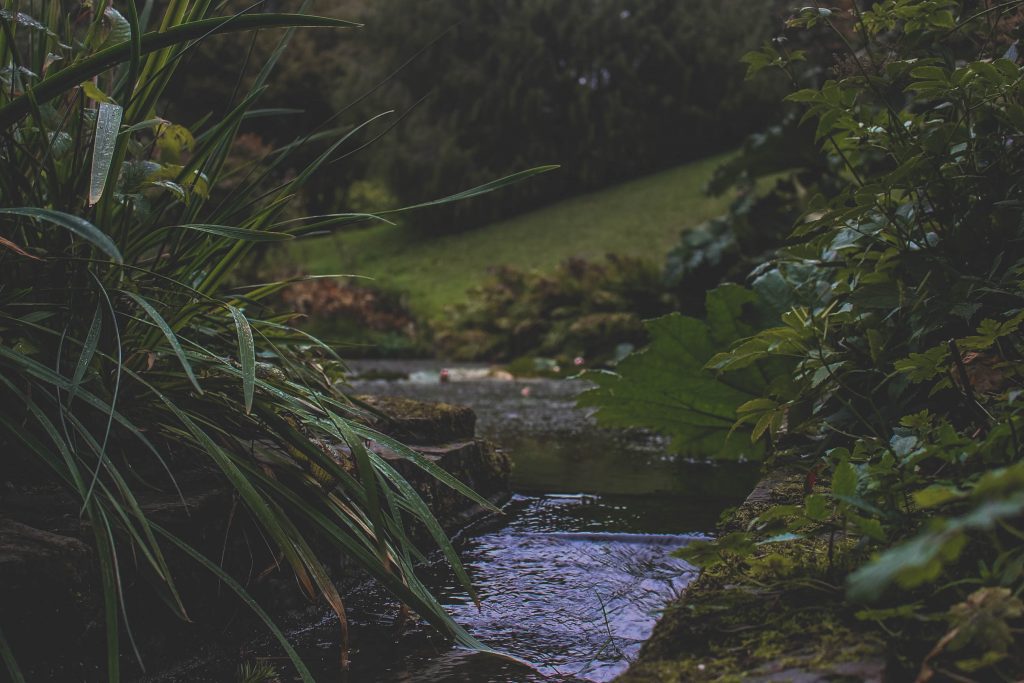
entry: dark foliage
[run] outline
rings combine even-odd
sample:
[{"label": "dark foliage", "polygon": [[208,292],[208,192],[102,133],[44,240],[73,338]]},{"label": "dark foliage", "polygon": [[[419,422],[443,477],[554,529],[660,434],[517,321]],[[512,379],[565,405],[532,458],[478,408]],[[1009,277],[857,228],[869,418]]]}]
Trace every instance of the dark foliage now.
[{"label": "dark foliage", "polygon": [[[718,151],[736,143],[778,110],[779,88],[770,84],[746,85],[737,57],[766,38],[779,2],[749,4],[738,0],[655,1],[533,0],[384,0],[374,3],[353,1],[322,7],[325,14],[360,15],[366,25],[356,42],[343,44],[311,33],[298,35],[291,45],[296,54],[263,99],[266,104],[305,110],[291,116],[295,124],[319,124],[347,106],[360,121],[392,109],[347,150],[396,125],[374,148],[373,157],[356,154],[333,177],[310,183],[306,190],[313,211],[349,209],[348,185],[354,180],[369,175],[406,205],[441,196],[541,163],[559,163],[563,169],[543,180],[504,191],[490,200],[430,209],[417,215],[416,225],[431,232],[458,231],[532,208],[544,203]],[[226,65],[251,49],[257,60],[273,48],[263,38],[218,38],[192,56],[193,69],[177,83],[176,103],[184,121],[205,115],[208,102],[226,110],[236,76]],[[253,120],[247,128],[274,142],[287,142],[292,125],[283,129],[276,121]],[[359,98],[385,84],[364,101]]]},{"label": "dark foliage", "polygon": [[[753,72],[779,68],[797,85],[788,100],[802,106],[820,150],[840,172],[811,196],[785,242],[756,273],[750,295],[776,308],[776,316],[705,362],[701,377],[720,381],[717,391],[700,386],[677,397],[678,411],[664,413],[665,431],[679,433],[679,423],[694,424],[711,398],[728,400],[730,388],[754,367],[766,380],[759,396],[729,405],[736,419],[730,437],[765,446],[768,468],[801,472],[805,494],[792,502],[764,507],[739,530],[711,543],[692,544],[680,554],[707,568],[741,568],[757,591],[812,585],[858,620],[877,628],[890,644],[892,680],[1019,680],[1023,671],[1021,622],[1024,617],[1024,469],[1020,399],[1024,386],[1024,236],[1022,172],[1024,168],[1024,93],[1019,46],[1024,3],[939,0],[885,0],[869,7],[804,8],[788,23],[793,34],[823,43],[839,41],[841,51],[809,53],[779,41],[745,57]],[[694,374],[690,356],[662,365],[653,385],[649,352],[621,363],[622,373],[604,381],[593,402],[607,405],[616,424],[631,413],[637,423],[651,425],[637,382],[657,391]],[[804,88],[800,76],[808,61],[827,79]],[[721,315],[708,306],[708,328],[722,324]]]}]

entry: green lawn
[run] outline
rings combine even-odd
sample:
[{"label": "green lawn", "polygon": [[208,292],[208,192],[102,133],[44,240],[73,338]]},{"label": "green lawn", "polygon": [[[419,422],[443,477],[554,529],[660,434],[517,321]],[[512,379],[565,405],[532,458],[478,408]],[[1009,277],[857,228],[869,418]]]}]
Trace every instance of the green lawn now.
[{"label": "green lawn", "polygon": [[[610,252],[649,258],[660,262],[671,247],[677,243],[680,231],[726,211],[729,197],[709,198],[702,193],[702,186],[725,155],[695,162],[585,195],[574,197],[529,213],[468,232],[431,239],[417,239],[402,227],[382,225],[288,245],[271,257],[274,264],[295,266],[310,274],[349,273],[372,277],[382,288],[408,292],[410,306],[418,315],[430,317],[440,313],[445,305],[463,300],[466,290],[482,281],[491,266],[509,265],[523,269],[548,269],[572,255],[595,260]],[[545,182],[544,175],[526,182]]]}]

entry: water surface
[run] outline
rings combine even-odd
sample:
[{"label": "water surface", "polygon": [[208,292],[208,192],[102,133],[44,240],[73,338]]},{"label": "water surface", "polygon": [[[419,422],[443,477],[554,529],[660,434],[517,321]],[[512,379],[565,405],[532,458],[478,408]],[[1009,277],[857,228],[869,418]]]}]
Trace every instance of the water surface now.
[{"label": "water surface", "polygon": [[[479,610],[456,582],[449,568],[441,561],[423,567],[420,574],[460,625],[493,649],[512,654],[525,663],[451,647],[432,630],[415,622],[396,629],[398,607],[370,581],[345,595],[352,642],[350,671],[339,673],[338,624],[333,616],[319,612],[287,633],[318,681],[385,683],[507,683],[609,681],[626,669],[649,634],[661,610],[694,578],[695,570],[670,552],[712,532],[722,509],[739,503],[752,487],[758,471],[752,466],[721,466],[672,458],[664,440],[647,433],[599,430],[587,412],[575,408],[574,397],[586,385],[577,381],[496,379],[482,366],[458,366],[450,369],[451,382],[441,383],[437,362],[391,361],[353,364],[354,370],[393,378],[353,380],[352,387],[357,393],[400,396],[472,405],[478,416],[477,432],[498,444],[513,459],[512,496],[502,515],[489,518],[460,533],[454,542],[482,601]],[[282,681],[297,678],[273,643],[262,640],[245,647],[242,659],[268,659],[283,672]],[[191,668],[187,677],[159,680],[232,681],[236,657],[226,657],[216,672],[205,663]]]},{"label": "water surface", "polygon": [[[470,404],[478,413],[478,433],[496,441],[513,459],[513,497],[501,516],[468,529],[458,541],[459,552],[483,602],[479,611],[442,566],[429,567],[424,576],[457,621],[492,648],[514,654],[536,667],[534,672],[494,657],[447,648],[424,630],[386,638],[389,647],[366,644],[368,629],[355,629],[357,641],[351,680],[419,682],[609,681],[628,667],[664,606],[684,589],[696,572],[670,551],[711,533],[722,509],[742,501],[757,477],[753,466],[723,466],[677,459],[666,452],[666,441],[648,433],[598,430],[589,415],[575,407],[574,396],[585,387],[580,381],[495,379],[479,366],[458,366],[449,370],[450,382],[440,383],[437,362],[356,364],[356,371],[371,369],[407,379],[353,381],[355,391]],[[388,620],[378,607],[387,600],[372,590],[363,590],[352,610],[357,614],[364,610]]]}]

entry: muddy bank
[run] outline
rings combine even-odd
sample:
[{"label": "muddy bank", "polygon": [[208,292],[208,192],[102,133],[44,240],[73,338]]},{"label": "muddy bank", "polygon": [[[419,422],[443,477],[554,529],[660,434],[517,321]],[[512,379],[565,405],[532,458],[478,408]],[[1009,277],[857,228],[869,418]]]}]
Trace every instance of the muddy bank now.
[{"label": "muddy bank", "polygon": [[[769,545],[755,555],[754,561],[705,569],[677,600],[669,604],[639,656],[626,673],[616,679],[616,683],[686,683],[700,681],[818,683],[841,681],[885,681],[886,647],[878,632],[865,626],[841,601],[841,589],[827,587],[832,578],[814,541],[796,545],[793,557],[776,556]],[[804,497],[804,482],[801,476],[776,473],[763,479],[743,503],[719,525],[719,534],[745,529],[747,523],[770,506],[799,503]],[[772,571],[787,571],[787,558],[806,570],[806,575],[773,586]]]}]

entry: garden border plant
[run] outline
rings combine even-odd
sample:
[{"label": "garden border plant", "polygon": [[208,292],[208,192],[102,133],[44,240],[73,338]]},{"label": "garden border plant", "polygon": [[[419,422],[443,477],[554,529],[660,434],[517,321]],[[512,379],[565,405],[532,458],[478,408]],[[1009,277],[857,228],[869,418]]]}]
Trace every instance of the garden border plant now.
[{"label": "garden border plant", "polygon": [[[252,284],[232,280],[236,268],[255,244],[292,239],[375,217],[345,213],[294,220],[283,213],[309,179],[358,140],[362,125],[300,138],[259,161],[258,173],[224,198],[217,187],[233,140],[245,120],[278,114],[254,106],[294,27],[355,28],[350,22],[304,14],[261,13],[257,2],[247,12],[223,17],[211,0],[169,0],[159,17],[153,3],[96,1],[69,12],[59,0],[3,1],[0,17],[0,359],[0,442],[6,479],[57,488],[72,502],[92,543],[102,588],[107,680],[120,680],[123,643],[135,644],[125,603],[128,574],[146,576],[175,613],[189,619],[167,558],[171,548],[188,556],[231,589],[260,616],[305,680],[313,678],[278,627],[237,578],[144,512],[138,496],[146,488],[175,491],[180,470],[200,465],[218,472],[309,597],[323,596],[337,614],[342,631],[342,667],[347,658],[344,606],[316,545],[325,542],[346,554],[410,608],[464,646],[487,649],[452,621],[416,576],[414,565],[420,554],[405,532],[409,519],[426,528],[472,596],[472,587],[442,529],[415,490],[374,449],[383,445],[478,503],[488,503],[421,455],[366,426],[359,411],[334,385],[338,360],[329,347],[296,329],[261,303],[288,283]],[[189,49],[211,34],[269,28],[286,29],[278,48],[228,115],[192,130],[159,117],[161,95]],[[327,137],[334,138],[311,164],[288,178],[281,173],[292,150]],[[433,205],[479,195],[546,169],[533,169],[425,205]],[[25,680],[16,654],[0,631],[0,658],[14,681]],[[272,188],[255,194],[243,191],[265,183]]]},{"label": "garden border plant", "polygon": [[[840,600],[849,615],[886,633],[892,677],[902,680],[1018,680],[1024,670],[1021,656],[1024,577],[1024,464],[1021,459],[1024,319],[1024,77],[1017,48],[1024,2],[958,2],[954,0],[883,0],[863,9],[855,2],[803,8],[788,22],[789,34],[745,58],[752,74],[777,67],[789,75],[796,89],[789,97],[815,127],[819,147],[841,170],[839,187],[807,198],[802,217],[786,244],[750,277],[751,290],[740,294],[732,284],[709,293],[707,322],[675,316],[654,323],[652,347],[624,361],[614,374],[591,374],[599,386],[583,398],[607,421],[655,426],[726,457],[764,457],[767,468],[801,471],[805,492],[795,502],[771,506],[719,541],[693,544],[679,554],[707,568],[728,567],[733,578],[779,587],[812,581],[825,600]],[[725,345],[718,353],[689,353],[702,333]],[[758,378],[755,394],[738,397],[729,387],[751,388],[750,378]],[[796,42],[820,46],[818,58],[791,47]],[[810,70],[826,77],[804,88]],[[738,302],[729,310],[714,301]]]}]

